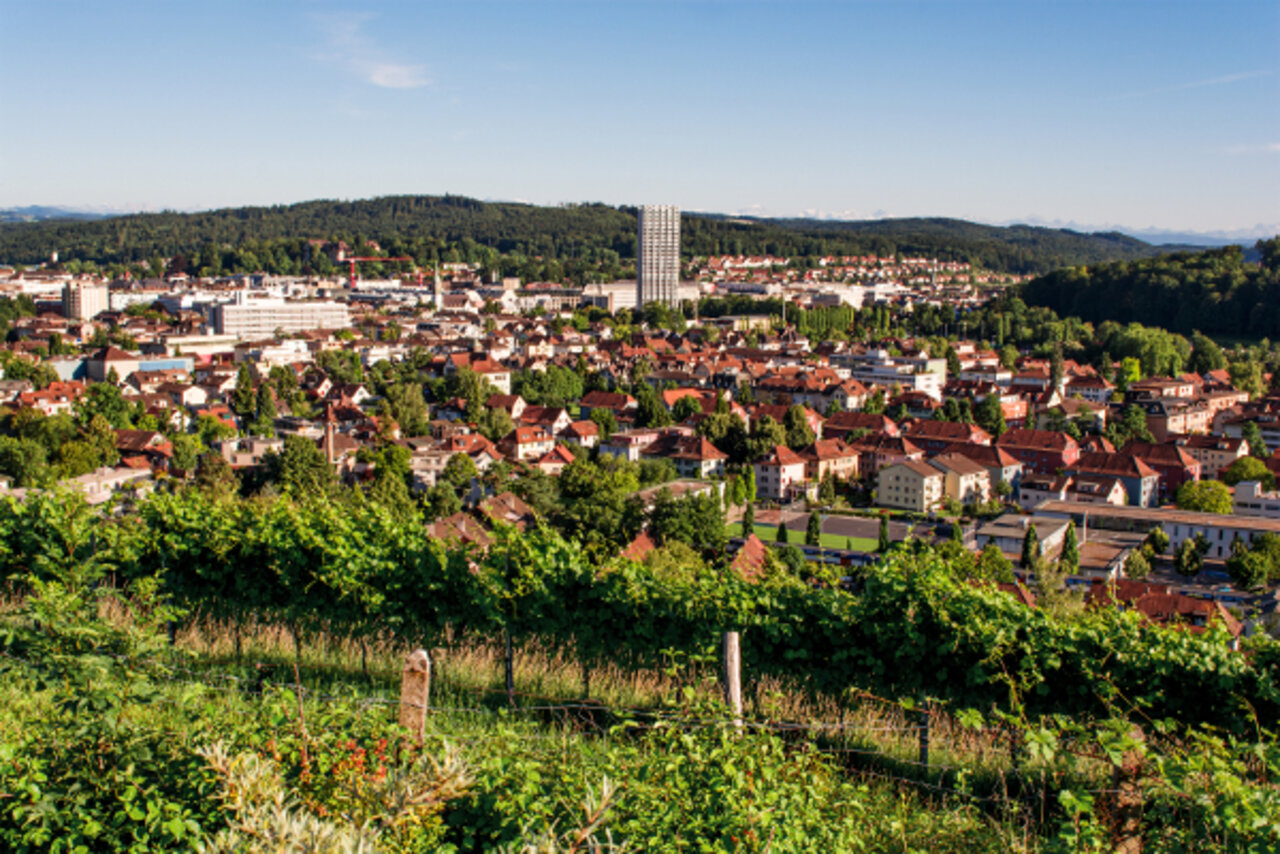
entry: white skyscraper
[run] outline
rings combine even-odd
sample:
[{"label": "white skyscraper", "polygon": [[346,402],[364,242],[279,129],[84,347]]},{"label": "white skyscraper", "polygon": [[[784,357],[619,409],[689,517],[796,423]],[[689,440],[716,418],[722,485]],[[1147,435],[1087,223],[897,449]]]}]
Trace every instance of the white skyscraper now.
[{"label": "white skyscraper", "polygon": [[637,306],[641,308],[648,303],[658,301],[674,308],[679,306],[678,289],[680,273],[680,209],[673,205],[645,205],[640,208],[638,220],[637,293]]}]

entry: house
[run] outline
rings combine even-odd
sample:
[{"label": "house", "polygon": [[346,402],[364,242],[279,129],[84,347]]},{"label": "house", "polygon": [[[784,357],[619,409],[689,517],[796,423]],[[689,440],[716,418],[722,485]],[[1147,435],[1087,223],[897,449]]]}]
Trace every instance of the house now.
[{"label": "house", "polygon": [[744,580],[751,582],[757,581],[764,573],[767,566],[769,551],[768,546],[753,532],[746,537],[730,565],[730,570]]},{"label": "house", "polygon": [[486,406],[491,409],[501,409],[507,412],[514,421],[520,421],[528,405],[520,395],[511,395],[493,394],[486,402]]},{"label": "house", "polygon": [[588,420],[572,421],[562,434],[565,441],[587,448],[593,448],[599,441],[599,427],[595,422]]},{"label": "house", "polygon": [[124,491],[129,490],[139,495],[149,492],[153,486],[150,468],[137,469],[125,467],[102,467],[86,474],[73,478],[66,482],[71,488],[83,493],[88,503],[92,505],[102,504]]},{"label": "house", "polygon": [[766,456],[753,464],[757,488],[757,496],[762,499],[784,502],[803,497],[811,491],[807,483],[805,459],[783,445],[778,445]]},{"label": "house", "polygon": [[1123,453],[1091,453],[1082,454],[1075,463],[1067,467],[1066,472],[1073,475],[1094,475],[1119,479],[1125,487],[1129,504],[1138,507],[1150,507],[1156,505],[1159,492],[1159,474],[1139,458]]},{"label": "house", "polygon": [[1039,473],[1054,473],[1072,466],[1080,458],[1079,444],[1066,432],[1028,429],[1009,429],[996,440],[996,445],[1021,462],[1026,469]]},{"label": "house", "polygon": [[891,437],[881,434],[871,434],[846,443],[859,454],[859,472],[861,477],[870,477],[876,474],[881,467],[910,460],[922,460],[925,456],[924,451],[909,440],[900,436]]},{"label": "house", "polygon": [[445,542],[451,545],[473,546],[483,549],[488,547],[492,541],[492,537],[476,519],[463,510],[450,516],[440,519],[427,526],[428,536]]},{"label": "house", "polygon": [[1015,493],[1023,477],[1024,467],[1022,463],[998,445],[978,445],[966,443],[957,443],[947,447],[943,452],[961,454],[987,468],[990,483],[993,491],[1002,482],[1007,484]]},{"label": "house", "polygon": [[704,479],[723,476],[728,457],[703,436],[683,436],[675,435],[670,437],[670,444],[660,453],[655,453],[655,447],[666,444],[669,437],[664,437],[642,453],[643,456],[661,456],[672,461],[681,478]]},{"label": "house", "polygon": [[558,476],[564,469],[575,461],[575,455],[565,446],[557,443],[552,449],[536,461],[535,466],[548,476]]},{"label": "house", "polygon": [[1024,476],[1019,488],[1017,502],[1024,510],[1031,511],[1046,501],[1094,503],[1122,506],[1127,502],[1127,493],[1120,479],[1087,475],[1033,475]]},{"label": "house", "polygon": [[862,435],[873,433],[879,433],[896,438],[899,434],[899,428],[896,422],[884,415],[861,412],[838,412],[826,419],[823,426],[823,436],[830,438],[840,438],[848,441],[851,433]]},{"label": "house", "polygon": [[526,426],[539,426],[543,428],[554,436],[562,433],[573,421],[566,408],[558,407],[529,406],[524,409],[521,417],[517,423]]},{"label": "house", "polygon": [[806,459],[806,473],[809,480],[820,483],[829,476],[839,480],[856,480],[859,475],[859,453],[839,438],[820,439],[800,453]]},{"label": "house", "polygon": [[991,436],[982,428],[974,424],[933,420],[913,420],[906,425],[902,435],[924,451],[929,457],[941,453],[950,445],[960,443],[983,445],[991,445]]},{"label": "house", "polygon": [[922,460],[908,460],[887,465],[877,471],[876,503],[880,506],[891,507],[919,512],[927,512],[935,508],[942,500],[945,494],[945,475],[943,471]]},{"label": "house", "polygon": [[632,413],[639,407],[635,398],[626,394],[596,390],[585,393],[579,404],[581,418],[588,419],[595,410],[604,410],[613,413],[616,418],[620,418],[625,413]]},{"label": "house", "polygon": [[959,453],[937,455],[927,462],[943,473],[945,478],[943,488],[945,497],[959,502],[965,505],[972,505],[984,503],[990,499],[991,491],[990,475],[986,467]]},{"label": "house", "polygon": [[1178,593],[1170,586],[1121,578],[1112,580],[1094,580],[1086,594],[1086,604],[1091,607],[1110,607],[1137,612],[1153,623],[1166,627],[1187,629],[1194,633],[1201,633],[1211,626],[1222,627],[1232,638],[1232,649],[1237,649],[1244,626],[1219,602]]},{"label": "house", "polygon": [[1220,479],[1221,475],[1237,460],[1249,455],[1248,443],[1244,439],[1207,435],[1176,436],[1173,442],[1201,464],[1200,474],[1202,478]]},{"label": "house", "polygon": [[492,522],[510,525],[522,531],[537,523],[536,512],[526,503],[509,490],[483,500],[476,508],[476,512]]},{"label": "house", "polygon": [[1200,480],[1202,472],[1201,463],[1188,453],[1185,449],[1174,444],[1156,444],[1137,441],[1132,441],[1124,447],[1123,452],[1140,459],[1156,471],[1159,476],[1160,497],[1166,499],[1172,497],[1183,484]]},{"label": "house", "polygon": [[513,459],[522,461],[541,458],[552,451],[555,446],[554,437],[545,428],[538,426],[522,426],[514,429],[498,443],[497,447],[500,452]]}]

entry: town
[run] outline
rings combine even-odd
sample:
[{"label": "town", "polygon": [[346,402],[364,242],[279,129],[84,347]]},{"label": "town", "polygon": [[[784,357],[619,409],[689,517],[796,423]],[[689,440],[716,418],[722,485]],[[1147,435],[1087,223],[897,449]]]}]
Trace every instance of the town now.
[{"label": "town", "polygon": [[[1133,608],[1157,624],[1244,633],[1280,631],[1276,582],[1280,580],[1280,401],[1256,363],[1228,363],[1222,348],[1202,335],[1187,341],[1140,325],[1096,329],[1024,304],[1009,291],[1022,278],[929,258],[720,256],[679,259],[678,210],[641,208],[637,279],[577,286],[488,274],[476,263],[449,261],[425,270],[371,242],[308,241],[336,272],[329,276],[200,275],[186,259],[161,259],[154,270],[109,277],[74,262],[0,268],[7,322],[0,397],[6,411],[0,456],[4,493],[14,499],[57,485],[81,491],[93,505],[123,502],[194,479],[243,492],[344,482],[392,504],[420,507],[434,537],[484,547],[497,522],[527,526],[541,520],[607,554],[643,561],[726,559],[747,578],[777,565],[839,579],[906,539],[930,541],[1030,606],[1055,588],[1078,591],[1087,602]],[[1100,343],[1104,350],[1087,360],[1080,342]]]}]

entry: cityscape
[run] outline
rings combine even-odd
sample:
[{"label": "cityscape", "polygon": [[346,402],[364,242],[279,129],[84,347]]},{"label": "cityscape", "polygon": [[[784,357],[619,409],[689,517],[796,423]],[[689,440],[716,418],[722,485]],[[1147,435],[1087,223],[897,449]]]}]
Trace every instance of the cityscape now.
[{"label": "cityscape", "polygon": [[[1108,39],[1096,8],[960,10],[936,4],[501,4],[472,9],[371,4],[365,13],[270,10],[236,41],[240,64],[190,90],[211,108],[234,96],[258,119],[257,84],[298,99],[317,86],[348,121],[328,172],[259,123],[216,151],[189,139],[185,115],[168,141],[49,141],[47,152],[11,129],[0,163],[0,706],[0,849],[16,851],[457,852],[1258,852],[1280,850],[1280,181],[1272,144],[1166,134],[1182,110],[1231,108],[1241,140],[1275,139],[1280,11],[1273,3],[1230,4],[1253,28],[1233,45],[1223,22],[1178,4],[1116,4],[1116,26],[1163,15],[1162,32],[1131,35],[1162,73],[1185,72],[1159,40],[1205,45],[1177,83],[1136,82],[1093,100],[1057,91],[1093,79],[1082,58],[1047,44],[1040,69],[1023,41],[1054,28],[1114,73],[1144,70]],[[723,43],[688,58],[680,76],[661,65],[688,37],[660,35],[675,22],[757,50],[797,29],[867,32],[852,67],[893,58],[879,39],[915,29],[939,46],[889,90],[934,111],[928,144],[912,110],[867,91],[861,113],[907,131],[882,148],[844,115],[856,73],[821,58],[726,71]],[[987,124],[939,109],[931,85],[980,114],[998,107],[1059,161],[1031,165],[1004,138],[941,178],[922,151],[947,160]],[[569,31],[646,51],[644,81],[542,55],[519,40]],[[1068,156],[1041,136],[1027,80],[1003,82],[1000,45],[1072,115],[1102,123]],[[803,82],[791,108],[766,107],[797,139],[764,125],[722,137],[716,86],[732,77],[760,97]],[[449,45],[427,56],[409,40],[476,27],[490,15],[485,67],[463,74]],[[117,21],[87,8],[67,36],[169,27],[157,10],[122,3]],[[583,136],[605,142],[623,96],[634,102],[607,181]],[[186,9],[166,12],[201,44],[230,25]],[[169,86],[130,59],[101,85]],[[492,98],[489,133],[474,134],[461,92]],[[0,24],[48,24],[50,12],[0,2]],[[870,165],[833,167],[827,137],[849,140]],[[1185,157],[1185,195],[1168,196],[1153,175]],[[1169,150],[1125,153],[1107,186],[1108,156],[1165,133]],[[16,106],[57,81],[34,84],[0,83]],[[1014,215],[1028,181],[1047,216]],[[523,109],[539,97],[562,148]],[[964,56],[944,38],[948,25],[984,50]],[[552,186],[611,201],[551,201]],[[79,77],[68,102],[96,116]],[[960,192],[964,168],[992,192]],[[173,75],[208,74],[195,55]]]}]

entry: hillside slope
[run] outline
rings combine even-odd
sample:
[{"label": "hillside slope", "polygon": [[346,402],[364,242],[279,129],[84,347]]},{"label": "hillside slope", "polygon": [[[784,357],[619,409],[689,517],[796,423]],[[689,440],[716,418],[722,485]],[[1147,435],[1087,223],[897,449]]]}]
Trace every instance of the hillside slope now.
[{"label": "hillside slope", "polygon": [[[593,203],[548,207],[502,202],[447,196],[394,196],[354,201],[320,200],[280,206],[235,208],[195,213],[164,212],[111,217],[87,221],[51,220],[0,224],[0,262],[37,264],[56,249],[63,259],[91,260],[99,264],[128,263],[181,254],[189,256],[210,245],[234,248],[251,241],[288,242],[283,251],[297,258],[304,239],[338,238],[353,242],[374,239],[385,247],[429,258],[433,251],[474,246],[547,259],[629,260],[635,253],[635,209]],[[793,219],[748,219],[686,213],[683,218],[683,246],[686,256],[720,253],[796,255],[855,254],[919,254],[972,262],[994,270],[1036,274],[1061,266],[1150,257],[1160,249],[1120,234],[1090,234],[1027,226],[997,227],[950,219],[905,219],[852,222]]]}]

